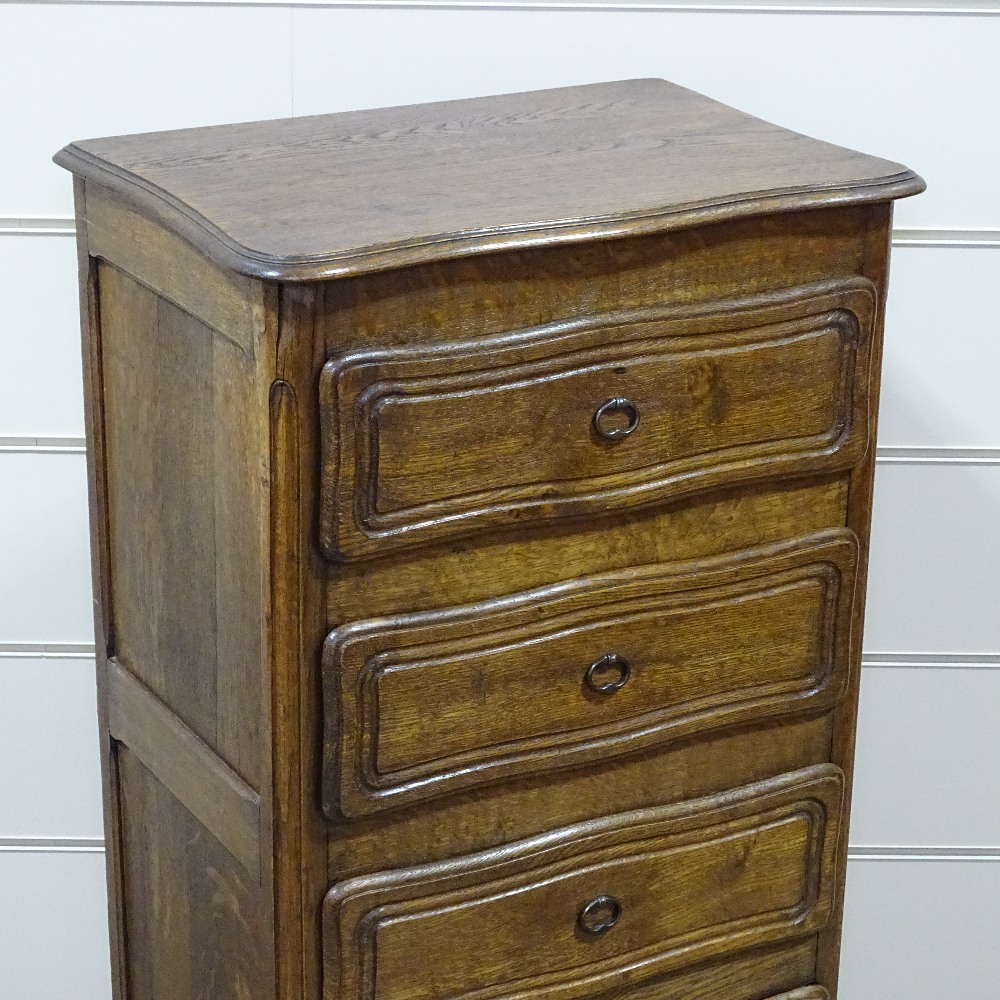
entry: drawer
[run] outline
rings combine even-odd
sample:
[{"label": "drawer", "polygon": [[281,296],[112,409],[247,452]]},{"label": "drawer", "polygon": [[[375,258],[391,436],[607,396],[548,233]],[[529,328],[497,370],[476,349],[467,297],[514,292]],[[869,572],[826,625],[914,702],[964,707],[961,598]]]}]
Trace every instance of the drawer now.
[{"label": "drawer", "polygon": [[850,529],[833,529],[784,543],[691,561],[643,566],[572,581],[484,603],[347,624],[331,633],[325,644],[323,667],[325,731],[324,803],[328,816],[355,816],[523,774],[603,760],[696,733],[762,721],[784,714],[830,709],[842,696],[849,675],[850,635],[858,544]]},{"label": "drawer", "polygon": [[819,931],[829,920],[834,897],[838,830],[844,778],[834,765],[822,764],[714,797],[597,819],[482,853],[409,869],[376,873],[335,885],[324,901],[323,928],[326,1000],[496,1000],[538,998],[568,1000],[638,984],[706,961],[801,938]]},{"label": "drawer", "polygon": [[853,278],[742,299],[614,313],[461,342],[353,351],[327,361],[320,378],[321,452],[320,541],[330,559],[353,559],[493,528],[596,516],[753,480],[845,470],[859,462],[868,446],[869,350],[876,294],[868,280]]}]

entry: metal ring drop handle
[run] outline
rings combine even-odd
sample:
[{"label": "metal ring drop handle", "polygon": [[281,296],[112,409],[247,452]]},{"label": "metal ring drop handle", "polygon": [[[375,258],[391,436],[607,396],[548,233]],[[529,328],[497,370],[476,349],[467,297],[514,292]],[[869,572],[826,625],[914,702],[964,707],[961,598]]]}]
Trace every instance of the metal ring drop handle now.
[{"label": "metal ring drop handle", "polygon": [[[621,440],[633,433],[639,425],[640,415],[638,408],[634,403],[626,398],[616,397],[607,400],[596,411],[593,420],[594,429],[601,437],[613,442]],[[621,413],[629,420],[626,426],[607,426],[606,417]]]},{"label": "metal ring drop handle", "polygon": [[581,909],[578,919],[579,926],[582,931],[591,936],[599,936],[609,931],[616,925],[620,918],[622,910],[621,905],[614,897],[601,895],[592,900]]},{"label": "metal ring drop handle", "polygon": [[[628,660],[616,653],[609,653],[594,661],[587,670],[585,676],[585,681],[591,689],[600,694],[611,694],[621,689],[630,678],[631,666]],[[602,681],[598,680],[598,676],[609,670],[615,670],[618,674],[607,680]]]}]

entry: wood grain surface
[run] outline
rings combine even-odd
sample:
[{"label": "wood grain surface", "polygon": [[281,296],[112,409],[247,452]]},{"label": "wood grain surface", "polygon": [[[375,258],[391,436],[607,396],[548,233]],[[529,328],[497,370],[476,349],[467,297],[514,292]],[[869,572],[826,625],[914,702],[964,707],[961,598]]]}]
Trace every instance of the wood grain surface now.
[{"label": "wood grain surface", "polygon": [[[324,647],[325,734],[325,805],[331,817],[364,813],[522,774],[597,762],[655,745],[778,716],[833,707],[848,684],[857,539],[842,529],[776,546],[687,563],[645,566],[601,577],[585,578],[477,605],[357,623],[333,632]],[[622,681],[622,689],[603,694],[587,681],[589,667],[611,651],[628,673],[604,672]]]},{"label": "wood grain surface", "polygon": [[267,908],[257,883],[223,845],[123,745],[118,754],[123,855],[122,896],[127,947],[127,975],[120,988],[129,1000],[263,1000],[272,995],[266,948],[261,948],[268,922]]},{"label": "wood grain surface", "polygon": [[[806,286],[743,300],[722,300],[703,307],[671,307],[594,317],[462,343],[352,352],[326,362],[320,383],[323,459],[321,542],[332,558],[346,559],[497,526],[560,518],[584,518],[746,481],[802,475],[853,467],[868,448],[868,358],[876,292],[869,282],[857,279]],[[598,413],[614,399],[633,421]]]},{"label": "wood grain surface", "polygon": [[855,202],[876,202],[920,192],[924,182],[902,166],[812,139],[770,124],[663,80],[636,80],[459,101],[76,142],[57,155],[56,162],[123,194],[224,266],[249,275],[284,280],[312,280],[485,251],[665,230],[719,219]]},{"label": "wood grain surface", "polygon": [[[707,959],[808,934],[828,920],[834,885],[826,873],[834,866],[842,775],[834,766],[822,765],[713,798],[602,819],[490,852],[413,869],[379,873],[334,886],[323,905],[328,962],[325,997],[332,999],[434,1000],[438,998],[577,997],[630,984]],[[608,913],[595,933],[584,909],[597,900]],[[476,948],[455,948],[459,940],[476,940]]]}]

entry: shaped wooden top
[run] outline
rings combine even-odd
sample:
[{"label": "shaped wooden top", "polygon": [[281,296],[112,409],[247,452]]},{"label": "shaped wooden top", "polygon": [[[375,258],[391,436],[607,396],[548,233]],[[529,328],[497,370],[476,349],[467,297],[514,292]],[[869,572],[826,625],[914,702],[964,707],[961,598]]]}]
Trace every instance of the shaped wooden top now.
[{"label": "shaped wooden top", "polygon": [[925,183],[906,167],[793,133],[663,80],[635,80],[457,101],[72,142],[54,160],[75,173],[115,190],[144,212],[172,228],[221,265],[251,276],[284,280],[315,280],[506,248],[535,246],[676,229],[703,222],[778,211],[887,200],[922,192]]}]

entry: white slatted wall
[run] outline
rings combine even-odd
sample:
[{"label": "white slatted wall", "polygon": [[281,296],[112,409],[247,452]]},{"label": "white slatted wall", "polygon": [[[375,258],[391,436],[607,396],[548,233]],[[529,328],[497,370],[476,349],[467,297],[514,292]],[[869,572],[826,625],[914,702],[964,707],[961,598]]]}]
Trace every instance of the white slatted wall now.
[{"label": "white slatted wall", "polygon": [[938,1000],[994,996],[1000,977],[1000,823],[998,709],[1000,705],[1000,392],[1000,341],[994,301],[1000,277],[1000,0],[962,5],[799,3],[793,6],[699,4],[309,3],[116,2],[0,3],[0,373],[0,868],[0,996],[14,1000],[108,1000],[78,335],[70,178],[48,160],[68,139],[476,95],[640,76],[663,76],[802,132],[905,162],[927,178],[929,192],[897,207],[856,791],[845,937],[843,1000]]}]

